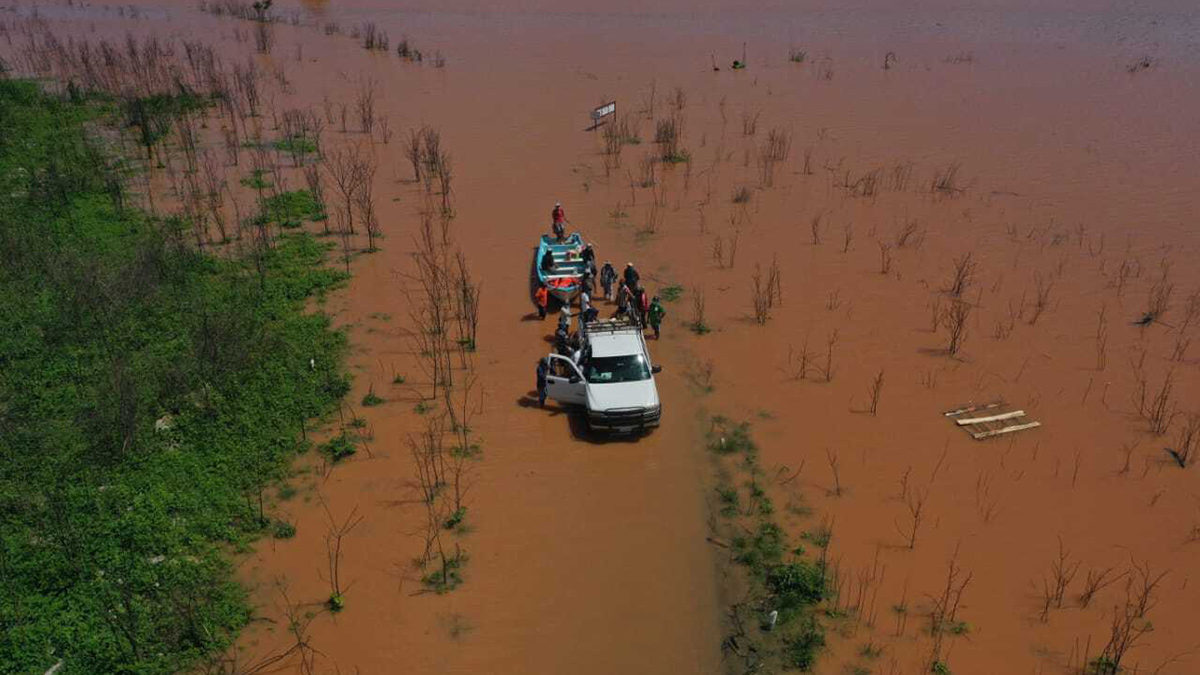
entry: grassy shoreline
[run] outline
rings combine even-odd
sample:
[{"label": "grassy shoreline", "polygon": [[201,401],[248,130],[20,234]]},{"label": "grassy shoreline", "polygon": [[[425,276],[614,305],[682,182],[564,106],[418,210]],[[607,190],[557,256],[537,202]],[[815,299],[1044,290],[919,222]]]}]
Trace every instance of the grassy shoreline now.
[{"label": "grassy shoreline", "polygon": [[0,321],[0,673],[41,672],[62,659],[62,672],[177,672],[226,647],[249,617],[248,601],[232,576],[228,553],[273,529],[263,490],[288,472],[292,458],[309,448],[301,433],[305,420],[330,412],[350,388],[342,363],[347,341],[321,313],[305,313],[307,300],[337,287],[346,275],[323,265],[328,246],[304,233],[282,234],[242,255],[205,255],[188,244],[190,227],[177,219],[157,219],[129,206],[119,161],[94,144],[94,126],[114,123],[115,106],[83,97],[48,95],[32,82],[0,81]]}]

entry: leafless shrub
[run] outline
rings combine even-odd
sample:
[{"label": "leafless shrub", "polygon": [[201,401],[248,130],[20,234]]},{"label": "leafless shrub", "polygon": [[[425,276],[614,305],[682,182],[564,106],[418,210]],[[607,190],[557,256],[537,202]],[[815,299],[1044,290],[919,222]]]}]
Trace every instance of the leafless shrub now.
[{"label": "leafless shrub", "polygon": [[888,275],[891,270],[893,260],[892,251],[892,244],[879,241],[877,242],[880,253],[880,268],[879,273],[882,275]]},{"label": "leafless shrub", "polygon": [[955,196],[965,191],[958,185],[958,178],[959,164],[953,163],[935,173],[931,183],[931,193],[949,196]]},{"label": "leafless shrub", "polygon": [[856,178],[852,178],[849,170],[846,170],[840,182],[840,187],[846,190],[849,195],[868,198],[874,198],[878,193],[881,185],[882,169],[877,168],[868,171]]},{"label": "leafless shrub", "polygon": [[843,487],[840,480],[840,459],[838,453],[826,448],[827,461],[830,467],[834,482],[834,486],[830,493],[831,495],[839,497],[843,494]]},{"label": "leafless shrub", "polygon": [[1150,427],[1150,431],[1156,435],[1161,435],[1165,433],[1176,415],[1175,405],[1172,398],[1174,382],[1174,371],[1168,371],[1164,378],[1161,386],[1151,401],[1144,416]]},{"label": "leafless shrub", "polygon": [[826,356],[824,365],[821,369],[821,373],[825,382],[831,382],[834,374],[833,359],[834,348],[839,340],[839,333],[837,329],[833,329],[827,340],[827,345]]},{"label": "leafless shrub", "polygon": [[843,254],[848,253],[854,237],[853,227],[852,223],[847,222],[843,227],[843,242],[841,250]]},{"label": "leafless shrub", "polygon": [[344,605],[343,587],[340,576],[343,541],[363,520],[363,516],[358,515],[356,507],[350,511],[343,521],[336,521],[329,510],[327,505],[322,501],[328,521],[328,530],[325,536],[330,590],[330,596],[327,602],[329,609],[336,612],[341,610]]},{"label": "leafless shrub", "polygon": [[356,178],[358,184],[353,196],[354,205],[357,211],[359,219],[366,230],[368,237],[368,252],[377,252],[376,240],[381,233],[379,220],[376,212],[373,187],[377,167],[373,157],[365,154],[356,170],[359,174]]},{"label": "leafless shrub", "polygon": [[1184,416],[1184,421],[1176,436],[1175,447],[1169,451],[1172,456],[1181,468],[1185,468],[1191,464],[1195,452],[1200,443],[1200,414],[1190,413]]},{"label": "leafless shrub", "polygon": [[940,594],[932,598],[933,602],[929,617],[930,621],[929,629],[932,640],[931,650],[924,665],[924,672],[937,672],[936,664],[943,664],[943,642],[946,634],[954,634],[958,625],[957,613],[966,589],[973,577],[973,573],[962,569],[957,563],[957,550],[955,556],[949,561],[946,582]]},{"label": "leafless shrub", "polygon": [[783,128],[773,128],[768,132],[768,136],[761,149],[761,154],[776,162],[786,162],[790,155],[792,140],[790,132]]},{"label": "leafless shrub", "polygon": [[655,139],[655,143],[660,146],[659,158],[662,162],[671,163],[686,161],[688,157],[686,151],[682,149],[681,143],[684,124],[683,114],[676,110],[669,117],[657,120]]},{"label": "leafless shrub", "polygon": [[876,415],[878,404],[884,381],[884,370],[880,369],[876,376],[872,380],[869,390],[869,411],[872,416]]},{"label": "leafless shrub", "polygon": [[914,164],[910,162],[895,164],[890,171],[889,187],[892,191],[899,192],[906,191],[910,182]]},{"label": "leafless shrub", "polygon": [[256,50],[261,54],[270,54],[273,48],[275,40],[274,27],[271,23],[265,22],[257,22],[254,28],[254,34]]},{"label": "leafless shrub", "polygon": [[1108,325],[1106,315],[1106,306],[1102,305],[1098,313],[1097,324],[1095,335],[1096,369],[1101,371],[1105,369],[1107,361],[1107,351]]},{"label": "leafless shrub", "polygon": [[741,118],[742,124],[742,132],[744,136],[754,136],[757,132],[757,125],[762,111],[755,111],[752,115],[748,111],[744,111]]},{"label": "leafless shrub", "polygon": [[1112,584],[1125,577],[1126,572],[1114,575],[1115,567],[1101,568],[1090,568],[1087,572],[1083,589],[1079,596],[1080,607],[1087,608],[1097,593]]},{"label": "leafless shrub", "polygon": [[812,164],[812,158],[813,148],[810,146],[803,151],[803,161],[801,169],[801,174],[806,175],[813,175]]},{"label": "leafless shrub", "polygon": [[973,281],[977,265],[973,257],[973,251],[968,251],[960,257],[955,259],[950,284],[946,291],[951,297],[960,298],[968,289]]},{"label": "leafless shrub", "polygon": [[914,549],[924,516],[924,510],[929,490],[911,489],[904,497],[904,502],[908,516],[907,520],[904,524],[894,523],[897,531],[902,537],[906,547],[910,550]]},{"label": "leafless shrub", "polygon": [[789,344],[784,370],[785,374],[791,379],[796,380],[802,380],[806,379],[809,371],[810,355],[808,337],[806,336],[802,347],[799,352],[794,352],[792,346]]},{"label": "leafless shrub", "polygon": [[375,125],[375,101],[377,82],[371,77],[362,82],[356,94],[355,105],[359,120],[361,132],[368,135],[372,133]]},{"label": "leafless shrub", "polygon": [[914,236],[918,234],[919,226],[917,220],[906,219],[900,226],[895,238],[895,244],[897,249],[904,249],[910,242],[919,240],[919,236],[914,241]]},{"label": "leafless shrub", "polygon": [[764,282],[760,265],[756,264],[755,269],[752,275],[752,282],[751,286],[752,294],[752,302],[754,321],[760,325],[764,325],[769,318],[771,301],[770,300],[771,291],[768,284]]},{"label": "leafless shrub", "polygon": [[1035,274],[1035,297],[1031,315],[1028,321],[1029,325],[1035,325],[1042,314],[1048,309],[1050,302],[1050,296],[1053,289],[1053,282],[1045,280],[1040,274]]},{"label": "leafless shrub", "polygon": [[694,332],[701,335],[710,332],[711,329],[707,323],[705,297],[703,289],[696,289],[692,294],[692,317],[688,327]]},{"label": "leafless shrub", "polygon": [[944,315],[943,322],[948,332],[947,353],[952,356],[956,355],[961,348],[967,334],[967,323],[973,308],[971,304],[956,298]]},{"label": "leafless shrub", "polygon": [[822,220],[823,214],[819,212],[811,217],[810,222],[810,230],[811,242],[814,247],[821,244],[822,236]]},{"label": "leafless shrub", "polygon": [[750,189],[745,186],[739,186],[732,192],[731,201],[736,204],[744,204],[750,201],[752,194]]},{"label": "leafless shrub", "polygon": [[1058,540],[1058,557],[1052,562],[1051,571],[1051,581],[1052,599],[1055,607],[1062,608],[1064,596],[1069,585],[1076,575],[1080,565],[1080,561],[1071,561],[1070,556],[1070,551],[1066,549],[1060,536]]},{"label": "leafless shrub", "polygon": [[373,50],[388,51],[390,47],[390,41],[386,32],[380,28],[373,22],[365,22],[362,26],[360,32],[362,39],[363,48],[367,50]]},{"label": "leafless shrub", "polygon": [[1188,298],[1185,305],[1183,318],[1175,328],[1176,336],[1172,349],[1171,361],[1181,362],[1185,360],[1190,345],[1192,328],[1200,319],[1200,290],[1195,290]]}]

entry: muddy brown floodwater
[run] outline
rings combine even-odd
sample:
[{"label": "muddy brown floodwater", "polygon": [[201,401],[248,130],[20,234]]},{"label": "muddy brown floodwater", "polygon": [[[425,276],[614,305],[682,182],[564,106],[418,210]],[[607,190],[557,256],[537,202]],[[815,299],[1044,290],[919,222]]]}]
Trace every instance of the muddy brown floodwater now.
[{"label": "muddy brown floodwater", "polygon": [[[931,648],[926,617],[953,561],[971,576],[943,659],[957,673],[1068,673],[1100,654],[1124,599],[1163,573],[1145,608],[1146,632],[1124,659],[1137,672],[1200,673],[1200,492],[1196,467],[1180,468],[1165,451],[1200,405],[1200,222],[1200,9],[1186,1],[803,2],[385,2],[381,0],[308,0],[276,5],[302,25],[279,24],[273,55],[253,57],[287,75],[277,108],[349,102],[363,80],[378,82],[379,109],[400,136],[424,123],[438,128],[454,162],[454,237],[483,285],[477,367],[481,456],[471,476],[464,585],[446,595],[425,594],[410,564],[422,544],[407,437],[422,424],[414,406],[422,383],[407,332],[410,259],[422,199],[397,142],[378,145],[383,250],[356,258],[351,282],[325,306],[351,335],[355,404],[372,386],[387,402],[359,410],[374,435],[369,449],[323,475],[316,462],[301,467],[297,496],[276,506],[297,528],[295,539],[263,543],[240,564],[259,616],[236,647],[246,664],[288,644],[277,587],[316,614],[309,627],[318,672],[668,673],[722,671],[723,585],[707,535],[713,483],[703,444],[709,414],[749,420],[771,476],[796,476],[771,488],[792,537],[829,522],[842,595],[868,598],[846,616],[825,619],[830,641],[818,672],[921,673]],[[532,247],[556,198],[605,260],[637,262],[652,291],[676,284],[684,288],[652,350],[662,364],[663,428],[637,441],[589,439],[563,411],[529,405],[535,359],[547,352],[549,324],[530,320],[528,281]],[[40,5],[43,16],[95,34],[156,33],[217,41],[229,59],[250,59],[244,23],[201,14],[193,3],[137,2],[137,19],[103,6]],[[1042,428],[974,442],[940,415],[956,405],[997,397],[1026,410]],[[364,520],[345,542],[346,609],[335,616],[318,611],[327,593],[323,502],[338,519],[355,507]],[[589,108],[614,98],[643,139],[606,172],[599,133],[585,131]],[[657,169],[654,187],[639,187],[642,158],[653,151],[654,121],[676,109],[691,162]],[[961,351],[948,357],[943,321],[954,261],[969,253],[976,267],[963,297],[972,307]],[[425,51],[424,67],[363,50],[344,32],[368,20]],[[764,326],[752,321],[751,275],[778,262],[783,297]],[[1044,609],[1043,590],[1061,553],[1074,573],[1060,601]],[[1170,429],[1155,436],[1144,419],[1169,377]],[[773,129],[791,140],[787,156],[765,174],[759,150]],[[686,328],[696,292],[703,292],[712,333],[698,337]],[[1169,308],[1156,324],[1136,327],[1153,294],[1169,292]],[[1085,578],[1110,568],[1113,581],[1083,603]],[[876,414],[866,413],[870,381],[885,377]],[[924,509],[911,549],[907,537],[916,500]],[[796,369],[805,345],[812,356],[806,373]],[[747,204],[731,202],[738,187],[751,190]],[[331,144],[357,142],[330,127]],[[319,26],[336,22],[344,34],[325,35]],[[744,46],[749,68],[733,72]]]}]

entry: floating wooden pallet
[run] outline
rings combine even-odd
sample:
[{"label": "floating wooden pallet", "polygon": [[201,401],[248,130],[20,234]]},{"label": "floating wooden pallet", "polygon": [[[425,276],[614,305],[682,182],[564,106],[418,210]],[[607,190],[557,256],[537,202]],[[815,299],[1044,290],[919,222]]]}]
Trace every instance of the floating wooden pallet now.
[{"label": "floating wooden pallet", "polygon": [[1010,406],[1001,400],[980,404],[972,404],[961,406],[943,413],[944,417],[953,418],[957,426],[964,428],[975,440],[979,440],[1039,427],[1041,422],[1028,419],[1024,410],[1004,410]]}]

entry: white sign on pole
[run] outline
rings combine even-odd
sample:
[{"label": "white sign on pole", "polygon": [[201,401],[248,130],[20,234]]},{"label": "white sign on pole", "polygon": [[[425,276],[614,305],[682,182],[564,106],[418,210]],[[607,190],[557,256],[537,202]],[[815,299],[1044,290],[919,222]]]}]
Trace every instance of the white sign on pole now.
[{"label": "white sign on pole", "polygon": [[591,118],[593,122],[593,128],[597,127],[604,118],[610,115],[614,115],[616,110],[616,101],[612,101],[596,108],[591,113]]}]

